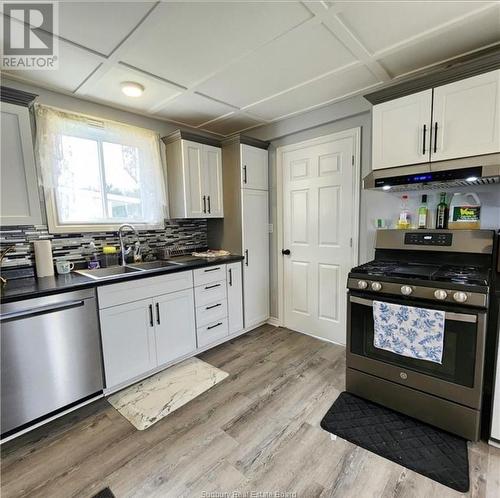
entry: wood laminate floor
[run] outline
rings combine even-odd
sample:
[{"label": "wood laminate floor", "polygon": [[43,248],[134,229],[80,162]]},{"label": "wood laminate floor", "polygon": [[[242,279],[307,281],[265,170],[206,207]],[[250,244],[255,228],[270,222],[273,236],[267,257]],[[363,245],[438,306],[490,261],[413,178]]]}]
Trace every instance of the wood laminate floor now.
[{"label": "wood laminate floor", "polygon": [[[270,497],[292,492],[298,497],[450,497],[462,495],[341,439],[332,441],[329,434],[319,427],[320,420],[344,387],[345,349],[281,328],[263,326],[241,337],[202,354],[200,358],[228,372],[227,379],[145,431],[138,431],[104,400],[93,404],[2,446],[1,492],[2,498],[26,496],[49,497],[90,497],[108,485],[117,497]],[[500,450],[479,443],[470,445],[471,486],[470,497],[500,497]]]}]

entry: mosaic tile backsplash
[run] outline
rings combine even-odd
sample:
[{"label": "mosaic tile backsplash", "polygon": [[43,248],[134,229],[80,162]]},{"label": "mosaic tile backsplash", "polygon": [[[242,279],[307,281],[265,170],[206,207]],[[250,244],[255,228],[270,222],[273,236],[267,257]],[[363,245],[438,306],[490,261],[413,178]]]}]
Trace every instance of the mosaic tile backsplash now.
[{"label": "mosaic tile backsplash", "polygon": [[[119,248],[119,240],[116,232],[75,233],[61,234],[49,234],[47,226],[18,226],[0,227],[0,246],[2,250],[13,244],[16,248],[8,252],[2,263],[2,268],[12,268],[34,266],[33,240],[50,239],[52,243],[53,261],[64,259],[72,262],[79,266],[85,266],[87,261],[91,258],[93,252],[102,253],[103,245],[111,245]],[[145,231],[139,231],[139,235],[143,259],[156,259],[156,253],[159,247],[168,247],[181,253],[187,253],[197,250],[204,250],[207,246],[207,221],[203,219],[193,219],[189,220],[166,220],[164,229]],[[131,236],[125,240],[134,242]],[[93,250],[92,242],[96,246]]]}]

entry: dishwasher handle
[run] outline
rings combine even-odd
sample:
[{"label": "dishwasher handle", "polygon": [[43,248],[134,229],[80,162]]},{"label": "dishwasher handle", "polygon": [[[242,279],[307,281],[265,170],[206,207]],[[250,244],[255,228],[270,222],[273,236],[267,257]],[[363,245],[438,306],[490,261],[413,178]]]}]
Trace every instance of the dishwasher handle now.
[{"label": "dishwasher handle", "polygon": [[84,300],[75,300],[73,301],[69,301],[42,306],[12,312],[4,313],[0,315],[0,323],[26,318],[37,316],[49,313],[61,311],[74,308],[80,307],[84,305]]}]

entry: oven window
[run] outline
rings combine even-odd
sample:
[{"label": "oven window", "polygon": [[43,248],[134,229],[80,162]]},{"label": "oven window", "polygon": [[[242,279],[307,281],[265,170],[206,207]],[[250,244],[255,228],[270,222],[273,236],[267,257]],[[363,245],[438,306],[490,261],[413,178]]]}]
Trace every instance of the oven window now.
[{"label": "oven window", "polygon": [[[371,359],[380,361],[468,387],[473,387],[475,362],[477,323],[464,322],[446,319],[445,325],[442,364],[424,360],[411,358],[374,347],[373,307],[351,302],[351,352]],[[426,304],[427,309],[433,307]]]}]

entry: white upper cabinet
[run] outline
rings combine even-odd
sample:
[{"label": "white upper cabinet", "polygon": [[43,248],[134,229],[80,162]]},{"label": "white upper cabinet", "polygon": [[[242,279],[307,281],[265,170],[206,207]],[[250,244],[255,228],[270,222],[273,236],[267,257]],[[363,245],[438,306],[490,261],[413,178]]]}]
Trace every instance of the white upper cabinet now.
[{"label": "white upper cabinet", "polygon": [[244,144],[241,144],[241,179],[241,184],[242,188],[249,189],[268,190],[268,153],[267,149],[262,149]]},{"label": "white upper cabinet", "polygon": [[432,89],[421,92],[386,102],[373,106],[372,121],[373,125],[372,134],[372,169],[374,170],[412,164],[428,162],[430,158],[430,137],[432,98]]},{"label": "white upper cabinet", "polygon": [[500,69],[375,105],[372,112],[373,121],[372,140],[372,170],[495,153],[500,151]]},{"label": "white upper cabinet", "polygon": [[434,89],[433,112],[433,133],[432,154],[430,158],[434,161],[500,152],[500,69],[439,87]]},{"label": "white upper cabinet", "polygon": [[203,216],[214,218],[223,217],[222,169],[221,159],[222,161],[221,148],[205,145],[203,147],[205,164],[204,169],[204,195],[206,195],[206,211]]},{"label": "white upper cabinet", "polygon": [[216,218],[223,217],[222,172],[222,157],[221,148],[192,140],[182,139],[179,131],[176,134],[165,138],[166,144],[167,168],[167,180],[169,196],[169,214],[171,218]]},{"label": "white upper cabinet", "polygon": [[8,103],[2,101],[1,108],[1,192],[0,224],[4,226],[13,225],[37,225],[42,223],[40,201],[38,187],[30,122],[30,117],[28,108]]}]

